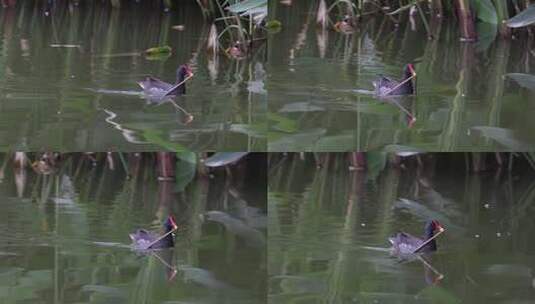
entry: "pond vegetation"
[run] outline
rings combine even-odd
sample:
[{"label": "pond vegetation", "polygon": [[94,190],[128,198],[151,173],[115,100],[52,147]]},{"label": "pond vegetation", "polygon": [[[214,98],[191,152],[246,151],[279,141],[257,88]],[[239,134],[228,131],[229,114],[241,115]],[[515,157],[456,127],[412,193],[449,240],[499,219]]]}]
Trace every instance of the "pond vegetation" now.
[{"label": "pond vegetation", "polygon": [[[393,143],[413,150],[440,151],[530,151],[535,144],[532,130],[533,100],[532,72],[533,66],[532,53],[533,43],[529,1],[470,1],[470,19],[464,20],[476,29],[477,38],[465,39],[461,28],[460,5],[466,1],[298,1],[274,2],[270,7],[270,18],[280,20],[282,31],[270,35],[269,52],[270,74],[268,81],[269,101],[267,114],[269,123],[268,142],[270,151],[352,151],[388,150]],[[414,63],[416,94],[386,100],[375,95],[372,85],[379,75],[398,77],[407,63]]]},{"label": "pond vegetation", "polygon": [[[266,221],[265,165],[265,154],[216,154],[212,155],[188,153],[19,153],[0,154],[0,229],[0,303],[36,302],[47,303],[146,303],[172,301],[201,301],[205,303],[265,303],[265,259]],[[141,253],[131,250],[128,234],[139,228],[159,232],[167,215],[173,215],[179,228],[175,238],[175,248],[153,252]]]}]

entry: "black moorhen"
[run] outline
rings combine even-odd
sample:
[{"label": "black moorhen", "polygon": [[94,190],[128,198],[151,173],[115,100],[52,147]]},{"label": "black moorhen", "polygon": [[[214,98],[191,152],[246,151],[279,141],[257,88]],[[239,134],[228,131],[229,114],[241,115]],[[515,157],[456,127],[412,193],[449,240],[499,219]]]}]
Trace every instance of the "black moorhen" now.
[{"label": "black moorhen", "polygon": [[170,248],[174,247],[173,233],[168,233],[177,229],[178,227],[173,217],[174,216],[169,216],[164,224],[165,232],[167,235],[159,241],[155,242],[160,236],[152,232],[148,231],[144,229],[138,229],[136,232],[129,235],[133,242],[132,245],[133,248],[139,250],[146,250],[157,249]]},{"label": "black moorhen", "polygon": [[[159,97],[161,98],[169,96],[175,96],[182,95],[186,93],[186,84],[182,83],[185,79],[187,77],[193,76],[193,73],[190,67],[186,64],[179,66],[176,72],[176,83],[174,84],[167,83],[161,80],[151,76],[148,76],[145,80],[137,82],[144,91],[145,94],[152,97]],[[182,85],[176,86],[181,83]]]},{"label": "black moorhen", "polygon": [[[437,220],[427,221],[424,231],[425,231],[424,239],[421,239],[404,232],[401,232],[394,236],[389,238],[389,240],[392,245],[393,253],[400,255],[406,255],[411,254],[426,241],[434,236],[436,231],[443,231],[444,229]],[[431,252],[437,250],[437,245],[435,239],[433,239],[417,252]]]},{"label": "black moorhen", "polygon": [[379,79],[373,82],[375,88],[375,92],[377,96],[385,97],[386,96],[411,95],[415,93],[415,89],[413,83],[413,78],[416,74],[413,64],[407,64],[404,69],[403,75],[403,79],[399,82],[388,78],[384,76],[380,75]]}]

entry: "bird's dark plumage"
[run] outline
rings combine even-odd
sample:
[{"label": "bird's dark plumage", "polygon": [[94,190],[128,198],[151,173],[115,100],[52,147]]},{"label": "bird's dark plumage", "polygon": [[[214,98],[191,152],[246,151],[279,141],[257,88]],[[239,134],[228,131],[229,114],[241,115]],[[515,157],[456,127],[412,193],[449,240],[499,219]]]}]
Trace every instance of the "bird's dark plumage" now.
[{"label": "bird's dark plumage", "polygon": [[[157,240],[160,236],[152,232],[148,231],[144,229],[138,229],[133,233],[129,235],[132,241],[132,245],[134,249],[142,250],[146,250],[168,248],[174,247],[174,241],[172,233],[170,233],[165,237],[153,244],[152,243]],[[169,216],[165,222],[164,227],[165,233],[176,230],[177,226],[172,216]]]},{"label": "bird's dark plumage", "polygon": [[[425,233],[423,239],[416,237],[404,232],[401,232],[394,236],[389,238],[389,240],[392,245],[393,252],[396,254],[412,254],[420,246],[427,240],[434,236],[435,231],[443,229],[439,222],[435,220],[427,222],[424,229]],[[424,252],[436,251],[437,247],[436,240],[432,240],[419,251]]]},{"label": "bird's dark plumage", "polygon": [[[415,91],[413,83],[413,79],[407,80],[415,75],[414,65],[410,64],[407,64],[404,69],[403,75],[403,79],[399,82],[386,77],[381,75],[379,77],[373,84],[375,88],[375,92],[377,96],[385,97],[386,96],[409,95],[413,95]],[[400,85],[401,81],[404,83]]]},{"label": "bird's dark plumage", "polygon": [[176,76],[176,83],[174,84],[167,83],[161,80],[151,76],[148,76],[145,80],[137,82],[144,91],[145,95],[149,96],[153,98],[162,98],[170,96],[177,96],[182,95],[186,93],[186,84],[182,83],[187,76],[193,75],[191,68],[187,65],[182,65],[177,69]]}]

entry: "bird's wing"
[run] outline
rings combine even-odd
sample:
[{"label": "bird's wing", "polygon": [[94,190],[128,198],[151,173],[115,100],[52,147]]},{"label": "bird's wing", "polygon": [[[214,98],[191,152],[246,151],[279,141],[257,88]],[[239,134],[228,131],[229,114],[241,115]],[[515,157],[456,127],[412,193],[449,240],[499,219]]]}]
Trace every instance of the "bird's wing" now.
[{"label": "bird's wing", "polygon": [[154,77],[150,76],[147,76],[145,80],[141,81],[138,82],[138,84],[142,89],[147,90],[152,88],[156,88],[164,90],[167,90],[172,87],[172,85]]}]

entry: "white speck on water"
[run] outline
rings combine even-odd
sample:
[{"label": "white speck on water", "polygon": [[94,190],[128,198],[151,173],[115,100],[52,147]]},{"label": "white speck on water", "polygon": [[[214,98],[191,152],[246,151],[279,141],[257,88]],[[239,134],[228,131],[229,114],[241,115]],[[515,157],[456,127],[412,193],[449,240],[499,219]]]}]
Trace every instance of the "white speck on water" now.
[{"label": "white speck on water", "polygon": [[462,93],[461,96],[464,97],[467,95],[464,93]]},{"label": "white speck on water", "polygon": [[481,236],[479,234],[475,234],[474,236],[475,238],[479,238]]},{"label": "white speck on water", "polygon": [[365,223],[361,223],[361,227],[365,227],[367,225]]},{"label": "white speck on water", "polygon": [[501,233],[499,232],[497,232],[496,235],[498,238],[501,237]]},{"label": "white speck on water", "polygon": [[485,205],[484,203],[484,208],[489,209],[490,208],[490,204],[486,203]]},{"label": "white speck on water", "polygon": [[295,72],[295,69],[294,68],[290,68],[289,71],[291,72]]}]

